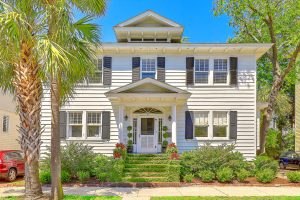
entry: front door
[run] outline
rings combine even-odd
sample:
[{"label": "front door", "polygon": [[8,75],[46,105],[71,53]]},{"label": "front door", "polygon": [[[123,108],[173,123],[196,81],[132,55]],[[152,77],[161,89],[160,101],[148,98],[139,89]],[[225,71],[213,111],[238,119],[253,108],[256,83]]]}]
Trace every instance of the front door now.
[{"label": "front door", "polygon": [[157,151],[157,142],[156,138],[157,132],[157,118],[153,117],[141,117],[140,116],[138,126],[139,124],[138,139],[138,153],[156,153]]}]

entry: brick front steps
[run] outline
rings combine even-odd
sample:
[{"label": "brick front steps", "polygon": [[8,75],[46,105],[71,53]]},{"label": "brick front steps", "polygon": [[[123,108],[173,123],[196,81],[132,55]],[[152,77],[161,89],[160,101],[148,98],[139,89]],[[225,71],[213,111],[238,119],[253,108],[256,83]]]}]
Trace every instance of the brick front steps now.
[{"label": "brick front steps", "polygon": [[125,167],[125,175],[123,179],[124,182],[167,182],[167,176],[168,164],[169,162],[165,154],[128,154],[127,157]]}]

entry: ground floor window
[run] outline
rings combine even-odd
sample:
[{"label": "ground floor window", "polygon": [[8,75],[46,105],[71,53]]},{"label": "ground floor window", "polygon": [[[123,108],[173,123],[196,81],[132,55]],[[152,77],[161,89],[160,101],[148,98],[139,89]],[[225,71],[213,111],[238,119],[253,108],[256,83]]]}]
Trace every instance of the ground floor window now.
[{"label": "ground floor window", "polygon": [[69,115],[69,132],[71,137],[82,137],[82,112],[70,112]]},{"label": "ground floor window", "polygon": [[88,112],[87,115],[87,137],[100,137],[101,133],[101,113],[99,112]]},{"label": "ground floor window", "polygon": [[228,138],[228,117],[229,119],[228,113],[230,112],[224,111],[195,111],[194,114],[193,125],[194,123],[194,138],[203,139],[224,139]]}]

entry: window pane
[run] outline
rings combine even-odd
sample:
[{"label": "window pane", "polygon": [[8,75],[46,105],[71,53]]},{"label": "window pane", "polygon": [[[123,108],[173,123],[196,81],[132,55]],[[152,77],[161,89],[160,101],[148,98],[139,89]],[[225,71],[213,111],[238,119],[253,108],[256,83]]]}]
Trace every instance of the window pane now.
[{"label": "window pane", "polygon": [[227,72],[216,72],[215,70],[214,75],[214,83],[227,83]]},{"label": "window pane", "polygon": [[101,113],[87,113],[87,123],[90,124],[101,124]]},{"label": "window pane", "polygon": [[69,123],[72,124],[82,124],[82,113],[76,112],[72,113],[69,113]]},{"label": "window pane", "polygon": [[209,71],[209,60],[207,59],[197,59],[195,62],[195,71]]},{"label": "window pane", "polygon": [[227,112],[214,112],[213,115],[213,121],[214,125],[227,125]]},{"label": "window pane", "polygon": [[214,62],[214,71],[227,71],[227,59],[215,59]]},{"label": "window pane", "polygon": [[142,79],[147,78],[151,78],[155,79],[155,73],[151,73],[147,72],[145,73],[144,71],[142,74]]},{"label": "window pane", "polygon": [[213,130],[213,137],[226,137],[227,135],[227,126],[218,126],[214,125]]},{"label": "window pane", "polygon": [[209,73],[207,72],[195,72],[195,83],[208,83],[208,77]]},{"label": "window pane", "polygon": [[95,72],[94,75],[89,77],[88,82],[93,84],[94,83],[102,83],[102,72]]},{"label": "window pane", "polygon": [[141,135],[153,135],[154,133],[154,118],[142,118],[141,121]]},{"label": "window pane", "polygon": [[195,137],[208,137],[208,126],[195,126]]},{"label": "window pane", "polygon": [[3,132],[8,132],[9,124],[9,117],[7,116],[3,116],[3,122],[2,126],[3,128]]},{"label": "window pane", "polygon": [[82,126],[70,126],[71,130],[71,132],[72,136],[70,137],[82,137]]},{"label": "window pane", "polygon": [[100,135],[100,126],[93,126],[89,125],[87,131],[87,137],[99,137]]},{"label": "window pane", "polygon": [[207,126],[208,124],[208,112],[196,112],[194,115],[194,124],[197,125]]}]

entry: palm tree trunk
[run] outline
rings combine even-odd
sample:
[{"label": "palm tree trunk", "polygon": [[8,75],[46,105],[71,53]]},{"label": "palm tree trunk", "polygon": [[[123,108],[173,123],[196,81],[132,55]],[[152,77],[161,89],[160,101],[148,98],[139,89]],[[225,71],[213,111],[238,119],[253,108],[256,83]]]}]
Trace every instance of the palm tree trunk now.
[{"label": "palm tree trunk", "polygon": [[51,110],[52,114],[51,127],[51,199],[56,200],[64,199],[63,198],[63,193],[61,181],[61,167],[60,146],[60,138],[59,119],[60,95],[59,82],[57,78],[55,73],[51,72]]},{"label": "palm tree trunk", "polygon": [[39,66],[34,58],[32,50],[33,44],[28,42],[22,41],[21,46],[20,59],[20,63],[17,64],[15,69],[16,77],[14,83],[16,90],[16,95],[19,108],[20,125],[19,130],[20,133],[19,138],[19,142],[24,153],[25,163],[25,199],[37,199],[43,196],[39,176],[39,163],[41,139],[40,114],[41,110],[41,103],[42,85],[39,76]]}]

